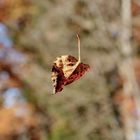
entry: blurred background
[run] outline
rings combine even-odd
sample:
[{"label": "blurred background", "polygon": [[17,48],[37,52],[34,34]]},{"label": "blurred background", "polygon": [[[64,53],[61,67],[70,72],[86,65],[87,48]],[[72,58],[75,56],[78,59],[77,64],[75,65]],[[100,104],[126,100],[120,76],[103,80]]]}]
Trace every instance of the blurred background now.
[{"label": "blurred background", "polygon": [[[140,140],[140,57],[140,0],[50,0],[0,0],[0,140]],[[76,33],[80,33],[81,43],[81,56],[82,62],[90,65],[91,69],[88,73],[79,80],[64,88],[64,90],[59,94],[52,95],[53,88],[51,80],[51,70],[53,63],[57,56],[64,55],[71,55],[77,57],[77,44]]]}]

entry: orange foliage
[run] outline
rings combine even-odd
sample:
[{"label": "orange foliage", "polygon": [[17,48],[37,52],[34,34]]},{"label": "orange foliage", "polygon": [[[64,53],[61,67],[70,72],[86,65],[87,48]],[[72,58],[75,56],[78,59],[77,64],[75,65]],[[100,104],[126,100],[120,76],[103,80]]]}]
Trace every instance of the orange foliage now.
[{"label": "orange foliage", "polygon": [[7,72],[9,75],[9,77],[5,80],[0,80],[0,91],[1,91],[6,88],[17,87],[21,87],[23,84],[21,80],[20,80],[18,76],[15,75],[12,71],[12,67],[11,66],[0,61],[0,72],[3,71]]},{"label": "orange foliage", "polygon": [[132,15],[135,16],[140,14],[140,4],[139,4],[134,1],[132,1]]},{"label": "orange foliage", "polygon": [[30,129],[34,128],[38,126],[39,122],[37,118],[34,114],[33,111],[33,107],[32,109],[31,105],[27,105],[23,106],[24,105],[16,107],[10,108],[1,108],[0,111],[0,121],[1,119],[0,128],[0,137],[2,137],[12,135],[19,135],[25,133]]},{"label": "orange foliage", "polygon": [[15,20],[19,18],[27,13],[30,13],[31,11],[31,4],[30,0],[1,0],[0,3],[0,21],[11,20]]}]

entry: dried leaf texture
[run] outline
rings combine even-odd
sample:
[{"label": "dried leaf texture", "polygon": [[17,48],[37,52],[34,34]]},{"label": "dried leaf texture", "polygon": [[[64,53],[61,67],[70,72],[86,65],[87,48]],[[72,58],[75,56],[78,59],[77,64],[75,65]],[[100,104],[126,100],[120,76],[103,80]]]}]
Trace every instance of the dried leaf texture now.
[{"label": "dried leaf texture", "polygon": [[54,89],[54,93],[55,93],[59,92],[63,90],[64,86],[70,84],[76,80],[77,80],[85,74],[85,72],[89,70],[89,65],[81,63],[79,63],[77,59],[74,57],[70,55],[63,55],[59,57],[58,57],[54,63],[52,70],[52,78]]}]

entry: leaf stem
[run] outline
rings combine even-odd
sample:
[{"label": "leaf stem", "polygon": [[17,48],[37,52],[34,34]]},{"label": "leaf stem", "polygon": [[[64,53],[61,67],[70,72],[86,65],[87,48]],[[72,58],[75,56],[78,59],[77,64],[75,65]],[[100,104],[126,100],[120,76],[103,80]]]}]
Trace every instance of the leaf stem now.
[{"label": "leaf stem", "polygon": [[77,35],[78,47],[78,62],[81,62],[81,57],[80,44],[80,38],[78,33]]}]

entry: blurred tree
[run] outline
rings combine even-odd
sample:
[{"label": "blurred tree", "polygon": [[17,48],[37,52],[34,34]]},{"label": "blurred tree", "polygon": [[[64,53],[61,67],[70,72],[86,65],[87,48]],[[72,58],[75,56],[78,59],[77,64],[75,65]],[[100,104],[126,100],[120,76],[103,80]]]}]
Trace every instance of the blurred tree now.
[{"label": "blurred tree", "polygon": [[[18,84],[22,81],[23,85],[23,94],[31,104],[35,107],[36,113],[41,115],[41,127],[42,139],[57,140],[63,139],[98,140],[122,140],[123,137],[122,118],[119,114],[120,110],[117,103],[118,100],[123,100],[122,91],[123,82],[123,77],[119,77],[119,73],[118,64],[124,59],[120,45],[120,35],[122,31],[121,17],[121,2],[109,0],[108,1],[100,0],[73,0],[69,1],[61,0],[37,0],[31,1],[23,0],[19,1],[15,0],[5,0],[0,6],[0,19],[8,28],[13,41],[14,47],[18,52],[22,52],[16,60],[23,57],[24,59],[23,65],[13,63],[10,53],[15,55],[15,50],[9,49],[0,49],[4,52],[1,54],[9,53],[3,56],[1,63],[12,63],[12,70],[14,74],[19,79]],[[82,59],[85,63],[89,63],[91,67],[91,71],[85,77],[71,85],[66,87],[62,94],[52,95],[52,88],[50,74],[51,76],[51,67],[52,63],[57,56],[65,54],[70,54],[77,57],[76,37],[75,36],[78,31],[81,37],[81,53]],[[134,44],[132,41],[132,44],[135,48],[135,52],[138,52],[138,40],[139,34],[136,26],[134,26],[133,31]],[[132,11],[134,15],[138,15],[138,3],[133,0]]]}]

